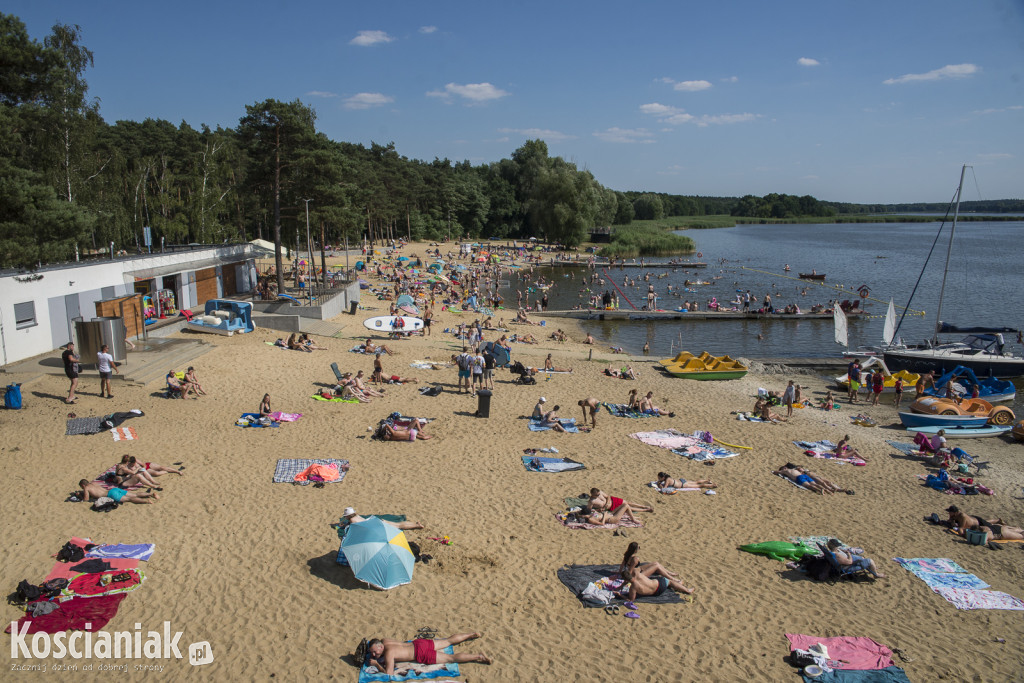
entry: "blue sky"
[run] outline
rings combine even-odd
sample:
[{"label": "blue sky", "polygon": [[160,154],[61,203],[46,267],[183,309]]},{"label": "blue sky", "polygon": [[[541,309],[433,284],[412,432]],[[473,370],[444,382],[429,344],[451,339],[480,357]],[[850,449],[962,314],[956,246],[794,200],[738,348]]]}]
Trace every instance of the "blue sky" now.
[{"label": "blue sky", "polygon": [[8,0],[3,11],[20,17],[40,41],[55,23],[78,24],[96,62],[86,77],[107,121],[156,118],[234,128],[246,106],[268,98],[305,101],[317,110],[317,128],[336,141],[394,143],[401,155],[428,160],[438,157],[481,164],[507,157],[528,138],[544,138],[551,152],[590,170],[601,183],[614,189],[725,196],[778,192],[851,202],[948,201],[955,190],[961,163],[974,164],[976,177],[963,199],[1024,198],[1024,2],[1020,0],[857,2],[785,1],[612,3],[606,0],[497,3],[311,0],[298,2],[186,0],[169,3],[63,0]]}]

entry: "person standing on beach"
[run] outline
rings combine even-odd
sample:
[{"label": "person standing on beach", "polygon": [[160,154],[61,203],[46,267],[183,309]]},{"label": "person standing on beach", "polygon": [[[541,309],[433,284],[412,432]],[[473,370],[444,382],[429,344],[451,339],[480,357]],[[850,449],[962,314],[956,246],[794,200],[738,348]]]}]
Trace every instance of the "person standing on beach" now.
[{"label": "person standing on beach", "polygon": [[103,344],[101,349],[97,354],[97,365],[101,380],[101,397],[113,398],[110,385],[111,372],[118,373],[118,366],[109,352],[109,345]]},{"label": "person standing on beach", "polygon": [[70,381],[69,395],[64,402],[70,404],[77,401],[77,397],[75,394],[78,384],[79,371],[80,367],[79,363],[80,359],[74,349],[74,342],[68,342],[65,350],[62,354],[62,360],[64,364],[65,373]]},{"label": "person standing on beach", "polygon": [[428,307],[425,311],[423,317],[424,329],[427,336],[431,336],[431,329],[432,309]]},{"label": "person standing on beach", "polygon": [[788,384],[783,394],[782,400],[787,409],[787,413],[786,417],[789,418],[793,416],[793,404],[795,400],[795,395],[796,391],[793,380],[789,380]]},{"label": "person standing on beach", "polygon": [[850,404],[858,402],[857,393],[860,387],[861,373],[860,365],[858,360],[854,359],[850,364],[848,368],[848,396]]},{"label": "person standing on beach", "polygon": [[467,393],[472,393],[471,374],[472,358],[468,352],[468,347],[463,346],[462,353],[454,358],[458,371],[458,388],[460,395],[462,392],[463,382],[465,382]]},{"label": "person standing on beach", "polygon": [[903,392],[903,379],[900,377],[896,377],[894,384],[895,397],[893,405],[899,409],[901,401]]},{"label": "person standing on beach", "polygon": [[749,312],[751,300],[751,295],[750,290],[747,290],[745,294],[743,295],[743,299],[742,312],[745,313]]},{"label": "person standing on beach", "polygon": [[884,375],[880,369],[876,369],[871,378],[872,401],[872,405],[878,405],[879,398],[884,386]]}]

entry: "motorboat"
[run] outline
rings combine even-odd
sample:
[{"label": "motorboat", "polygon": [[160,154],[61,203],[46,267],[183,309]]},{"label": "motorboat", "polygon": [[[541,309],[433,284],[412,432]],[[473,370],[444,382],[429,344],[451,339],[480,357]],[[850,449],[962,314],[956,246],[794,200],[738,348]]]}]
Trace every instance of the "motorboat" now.
[{"label": "motorboat", "polygon": [[667,372],[677,377],[702,381],[713,380],[724,380],[741,378],[747,374],[749,369],[741,363],[727,356],[715,357],[705,351],[698,357],[689,352],[681,352],[676,357],[659,361]]},{"label": "motorboat", "polygon": [[987,422],[1001,426],[1010,424],[1015,420],[1015,416],[1011,409],[1005,406],[994,406],[986,400],[977,398],[971,398],[960,400],[956,399],[925,396],[914,401],[909,407],[911,412],[926,415],[951,417],[960,416],[968,416],[985,417]]},{"label": "motorboat", "polygon": [[961,427],[978,428],[985,427],[988,421],[988,415],[977,416],[973,415],[934,415],[910,412],[899,412],[899,416],[904,427],[918,429],[924,427],[933,427],[942,428]]},{"label": "motorboat", "polygon": [[815,272],[809,273],[811,274],[801,273],[798,274],[799,279],[824,281],[826,278],[826,274],[818,274]]}]

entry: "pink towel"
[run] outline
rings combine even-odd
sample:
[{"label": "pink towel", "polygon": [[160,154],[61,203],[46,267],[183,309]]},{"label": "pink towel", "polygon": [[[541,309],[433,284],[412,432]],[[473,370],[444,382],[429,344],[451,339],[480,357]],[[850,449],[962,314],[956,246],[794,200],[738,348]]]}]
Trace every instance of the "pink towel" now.
[{"label": "pink towel", "polygon": [[282,422],[293,422],[302,417],[302,414],[292,413],[275,412],[270,414],[269,416],[273,421]]},{"label": "pink towel", "polygon": [[[875,670],[893,666],[892,650],[868,637],[844,637],[821,638],[800,634],[786,634],[792,649],[807,650],[811,645],[820,644],[827,646],[831,668],[857,670]],[[834,660],[845,660],[849,663],[838,662]]]}]

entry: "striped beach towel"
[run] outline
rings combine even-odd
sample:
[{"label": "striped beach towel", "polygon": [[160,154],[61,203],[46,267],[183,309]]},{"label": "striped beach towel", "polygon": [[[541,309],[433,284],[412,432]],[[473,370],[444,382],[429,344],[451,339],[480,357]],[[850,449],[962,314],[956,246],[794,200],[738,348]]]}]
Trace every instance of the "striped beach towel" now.
[{"label": "striped beach towel", "polygon": [[133,428],[129,427],[118,427],[111,430],[111,433],[114,441],[118,441],[137,440],[137,434]]}]

